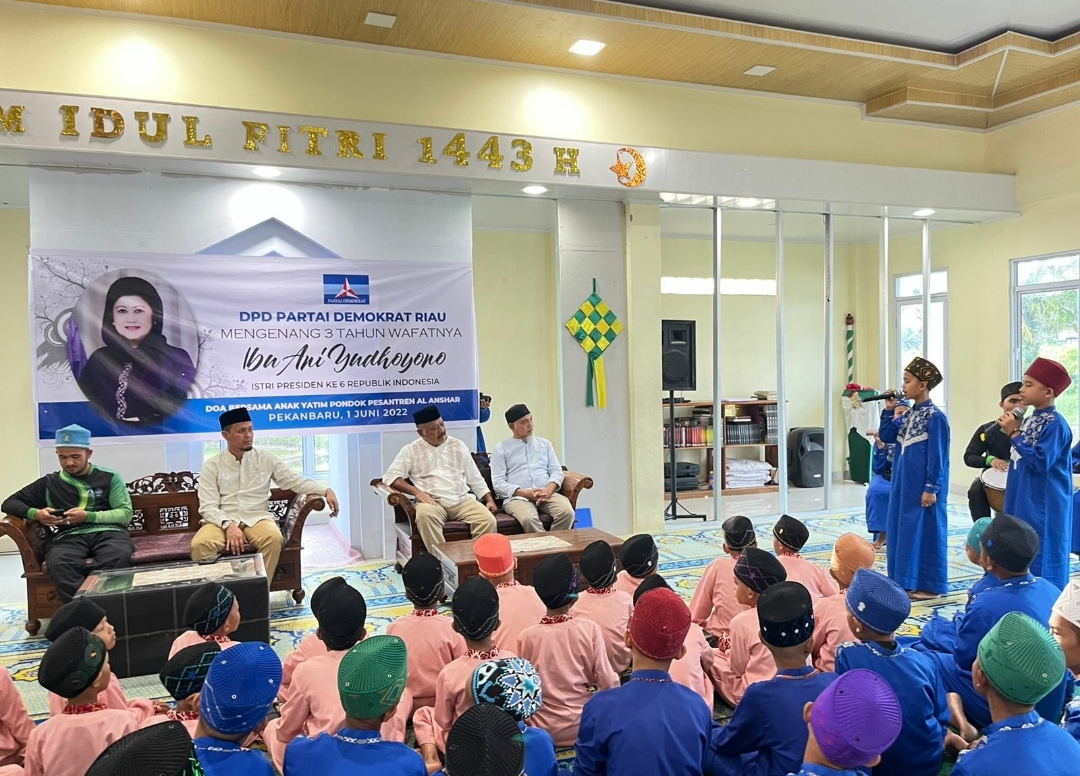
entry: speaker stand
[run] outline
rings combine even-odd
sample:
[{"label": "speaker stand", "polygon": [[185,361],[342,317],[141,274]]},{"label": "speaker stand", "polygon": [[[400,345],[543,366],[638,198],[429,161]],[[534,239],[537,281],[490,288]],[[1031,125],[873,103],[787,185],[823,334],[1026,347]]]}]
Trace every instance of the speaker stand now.
[{"label": "speaker stand", "polygon": [[[675,413],[674,390],[669,390],[668,394],[670,441],[671,486],[670,497],[670,502],[664,513],[664,521],[670,521],[681,517],[707,519],[707,515],[694,513],[679,503],[677,487],[677,448],[675,426]],[[678,514],[679,508],[683,511],[682,515]]]}]

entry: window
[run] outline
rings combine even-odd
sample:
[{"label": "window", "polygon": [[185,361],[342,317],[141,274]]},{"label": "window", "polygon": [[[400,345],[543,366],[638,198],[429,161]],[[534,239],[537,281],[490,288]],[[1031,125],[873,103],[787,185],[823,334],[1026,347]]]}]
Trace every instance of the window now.
[{"label": "window", "polygon": [[1073,384],[1056,402],[1056,406],[1069,423],[1075,436],[1080,425],[1080,408],[1078,400],[1078,324],[1080,320],[1080,254],[1065,255],[1013,261],[1015,290],[1013,338],[1014,374],[1021,375],[1024,368],[1036,357],[1041,356],[1053,359],[1063,364],[1073,378]]},{"label": "window", "polygon": [[[914,357],[922,355],[923,319],[922,274],[896,276],[894,280],[895,303],[894,318],[895,324],[893,350],[897,355],[896,373],[898,386],[902,378],[903,369]],[[941,369],[945,379],[933,392],[934,402],[943,408],[947,406],[948,384],[947,323],[948,319],[947,300],[947,273],[943,270],[930,273],[930,305],[926,357]]]},{"label": "window", "polygon": [[[322,478],[330,472],[329,434],[300,436],[256,437],[255,442],[258,448],[272,453],[297,473],[312,478]],[[203,455],[205,461],[226,448],[224,439],[203,442]]]}]

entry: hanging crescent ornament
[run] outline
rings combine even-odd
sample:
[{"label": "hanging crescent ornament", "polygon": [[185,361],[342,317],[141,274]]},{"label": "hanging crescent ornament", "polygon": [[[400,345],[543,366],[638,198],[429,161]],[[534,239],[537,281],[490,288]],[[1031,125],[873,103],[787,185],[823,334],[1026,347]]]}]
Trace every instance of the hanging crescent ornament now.
[{"label": "hanging crescent ornament", "polygon": [[[618,182],[622,185],[628,187],[638,187],[645,182],[647,174],[647,164],[642,154],[635,149],[623,146],[616,154],[616,163],[608,169],[616,174]],[[624,158],[624,154],[630,157],[629,164]]]}]

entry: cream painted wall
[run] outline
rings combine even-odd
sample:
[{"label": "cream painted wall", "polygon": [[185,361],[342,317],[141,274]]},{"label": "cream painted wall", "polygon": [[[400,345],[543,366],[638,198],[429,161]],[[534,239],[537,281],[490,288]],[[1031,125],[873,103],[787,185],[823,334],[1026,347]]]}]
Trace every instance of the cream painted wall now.
[{"label": "cream painted wall", "polygon": [[34,437],[33,411],[29,361],[29,336],[27,256],[30,239],[29,210],[0,209],[0,276],[4,277],[3,290],[4,309],[9,311],[4,326],[0,327],[0,353],[6,366],[4,379],[0,381],[0,425],[3,429],[4,443],[0,448],[0,500],[39,476]]}]

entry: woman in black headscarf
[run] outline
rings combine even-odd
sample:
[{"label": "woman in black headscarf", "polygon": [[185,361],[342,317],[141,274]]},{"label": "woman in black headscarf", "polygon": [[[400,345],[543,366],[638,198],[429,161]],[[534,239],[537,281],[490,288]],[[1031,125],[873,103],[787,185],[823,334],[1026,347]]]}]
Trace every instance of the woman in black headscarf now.
[{"label": "woman in black headscarf", "polygon": [[174,414],[183,403],[195,375],[194,366],[186,350],[170,346],[162,333],[163,307],[160,295],[147,280],[137,277],[123,277],[112,283],[107,294],[101,329],[104,346],[92,354],[78,380],[80,387],[96,409],[111,420],[145,425],[157,423]]}]

